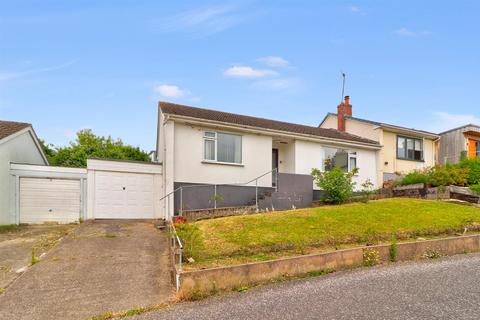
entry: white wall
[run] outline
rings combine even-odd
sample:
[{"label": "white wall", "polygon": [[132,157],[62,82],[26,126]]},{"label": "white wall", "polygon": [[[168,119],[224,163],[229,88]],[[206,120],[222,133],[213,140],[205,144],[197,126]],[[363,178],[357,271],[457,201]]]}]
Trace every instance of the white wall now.
[{"label": "white wall", "polygon": [[12,224],[16,223],[15,212],[12,212],[11,198],[14,197],[14,188],[11,187],[12,181],[10,177],[10,162],[45,165],[46,164],[37,146],[31,133],[32,132],[28,130],[23,133],[12,138],[8,137],[4,139],[4,142],[0,143],[0,224]]},{"label": "white wall", "polygon": [[[217,164],[207,163],[203,162],[203,150],[204,146],[203,137],[205,130],[215,130],[215,129],[183,124],[176,122],[174,128],[174,182],[223,184],[244,183],[265,173],[272,170],[272,137],[247,133],[242,133],[225,130],[217,130],[222,132],[238,134],[242,135],[242,165]],[[271,186],[272,177],[269,175],[259,181],[259,186]],[[167,137],[167,141],[172,139]]]},{"label": "white wall", "polygon": [[[295,148],[296,152],[295,157],[295,173],[300,174],[310,174],[313,167],[321,169],[324,158],[322,150],[323,146],[318,143],[305,141],[299,141],[298,139],[295,143]],[[363,149],[337,147],[333,145],[327,147],[347,149],[350,152],[357,152],[357,167],[359,168],[359,172],[353,179],[357,184],[357,189],[361,188],[359,185],[369,179],[375,184],[375,189],[377,186],[376,163],[377,163],[376,155],[376,151]],[[313,189],[319,189],[315,185]]]}]

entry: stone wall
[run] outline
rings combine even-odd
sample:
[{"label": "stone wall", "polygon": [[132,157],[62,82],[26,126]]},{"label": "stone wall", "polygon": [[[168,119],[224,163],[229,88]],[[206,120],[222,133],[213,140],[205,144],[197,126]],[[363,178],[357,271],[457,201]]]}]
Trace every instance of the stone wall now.
[{"label": "stone wall", "polygon": [[402,186],[396,187],[392,189],[392,197],[400,197],[419,198],[433,200],[440,200],[455,199],[464,201],[472,203],[480,203],[480,197],[476,195],[469,189],[465,187],[452,186],[427,188],[424,184],[413,184],[415,185]]},{"label": "stone wall", "polygon": [[256,206],[245,206],[243,207],[230,207],[213,209],[193,210],[184,210],[183,215],[188,221],[194,221],[208,219],[223,217],[231,216],[244,215],[256,213]]}]

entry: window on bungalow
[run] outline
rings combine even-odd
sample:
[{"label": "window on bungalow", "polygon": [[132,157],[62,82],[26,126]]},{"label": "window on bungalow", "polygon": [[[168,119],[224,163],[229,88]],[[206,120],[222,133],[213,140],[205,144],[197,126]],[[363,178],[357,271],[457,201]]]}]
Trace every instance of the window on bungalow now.
[{"label": "window on bungalow", "polygon": [[210,131],[206,131],[204,134],[204,160],[221,162],[230,163],[235,163],[240,164],[242,160],[241,154],[242,152],[242,140],[241,136],[237,135],[223,133]]},{"label": "window on bungalow", "polygon": [[325,171],[329,171],[335,168],[340,168],[345,172],[349,172],[353,170],[353,169],[357,167],[357,156],[356,152],[349,152],[345,150],[341,149],[331,148],[325,147],[327,148],[323,148],[324,152],[323,169]]},{"label": "window on bungalow", "polygon": [[397,159],[404,159],[408,160],[423,161],[423,141],[420,139],[410,138],[399,136],[397,136]]}]

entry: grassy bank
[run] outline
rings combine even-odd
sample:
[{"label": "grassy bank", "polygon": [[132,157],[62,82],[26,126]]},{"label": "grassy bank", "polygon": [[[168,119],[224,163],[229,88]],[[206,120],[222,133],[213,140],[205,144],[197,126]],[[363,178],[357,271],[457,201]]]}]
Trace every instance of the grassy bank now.
[{"label": "grassy bank", "polygon": [[187,254],[195,257],[195,263],[185,266],[189,268],[198,268],[219,266],[245,262],[266,260],[280,257],[331,250],[370,243],[375,244],[391,240],[393,233],[399,241],[431,236],[450,235],[462,231],[465,226],[480,223],[480,209],[453,203],[412,199],[401,199],[397,198],[345,205],[266,213],[244,216],[229,217],[196,222],[192,225],[199,230],[194,237],[183,236],[187,249]]}]

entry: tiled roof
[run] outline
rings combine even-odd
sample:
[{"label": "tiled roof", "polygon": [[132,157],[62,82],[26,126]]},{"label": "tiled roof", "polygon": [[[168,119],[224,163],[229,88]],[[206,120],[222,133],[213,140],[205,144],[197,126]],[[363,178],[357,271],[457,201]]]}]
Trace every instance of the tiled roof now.
[{"label": "tiled roof", "polygon": [[329,129],[303,125],[279,121],[242,115],[194,107],[166,102],[158,102],[162,113],[181,116],[220,122],[266,129],[282,131],[293,133],[311,135],[327,138],[370,144],[379,146],[378,142],[333,129]]},{"label": "tiled roof", "polygon": [[0,140],[5,138],[25,128],[30,127],[31,127],[31,124],[27,123],[16,122],[8,121],[4,121],[0,120]]},{"label": "tiled roof", "polygon": [[[421,130],[413,128],[404,127],[396,125],[380,122],[364,119],[351,116],[346,116],[345,118],[367,123],[382,127],[389,127],[395,129],[402,130],[415,131],[421,134],[432,136],[439,136],[439,134],[423,130]],[[325,117],[323,121],[320,123],[319,127],[324,123],[328,116],[332,116],[337,117],[337,115],[338,114],[329,112]]]}]

